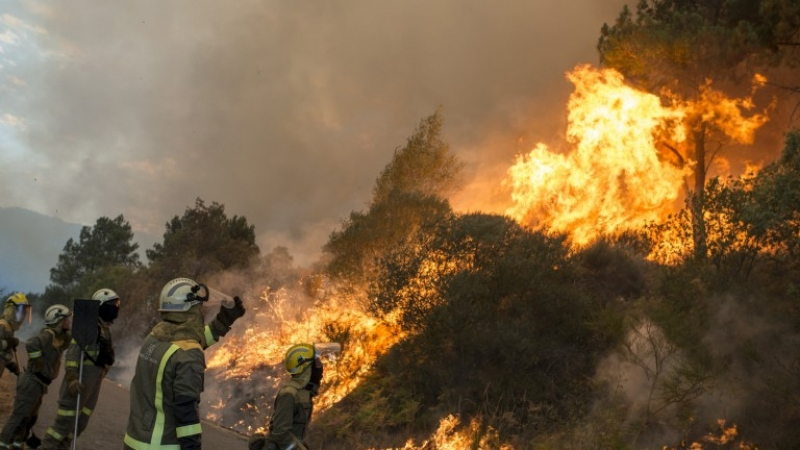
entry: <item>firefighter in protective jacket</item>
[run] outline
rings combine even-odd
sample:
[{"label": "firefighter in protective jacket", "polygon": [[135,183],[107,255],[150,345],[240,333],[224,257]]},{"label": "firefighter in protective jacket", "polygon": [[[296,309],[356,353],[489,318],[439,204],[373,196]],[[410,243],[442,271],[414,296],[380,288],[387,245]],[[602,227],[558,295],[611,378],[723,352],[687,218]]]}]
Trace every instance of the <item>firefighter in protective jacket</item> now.
[{"label": "firefighter in protective jacket", "polygon": [[249,439],[249,450],[307,450],[308,446],[304,442],[307,427],[310,421],[313,408],[313,397],[318,394],[323,374],[323,365],[312,344],[298,344],[291,347],[287,352],[284,362],[285,367],[292,377],[279,391],[275,399],[273,413],[269,425],[268,435],[256,434]]},{"label": "firefighter in protective jacket", "polygon": [[44,318],[46,326],[36,335],[27,340],[25,344],[28,354],[28,362],[25,372],[18,377],[16,395],[11,415],[0,433],[0,450],[22,448],[34,419],[37,415],[44,395],[47,391],[47,386],[57,377],[60,367],[63,353],[70,343],[71,311],[65,306],[56,304],[46,309]]},{"label": "firefighter in protective jacket", "polygon": [[[120,305],[120,298],[113,290],[105,288],[94,293],[91,299],[99,302],[98,336],[95,342],[89,344],[81,351],[80,345],[73,339],[65,357],[65,374],[60,387],[57,413],[55,423],[47,429],[39,450],[52,450],[69,447],[75,428],[76,414],[79,414],[77,433],[79,437],[86,427],[98,401],[102,382],[115,360],[113,341],[109,327],[118,316]],[[80,381],[79,374],[81,359],[83,357],[83,367]],[[80,397],[80,408],[76,406]]]},{"label": "firefighter in protective jacket", "polygon": [[246,312],[239,296],[234,298],[235,305],[229,308],[222,306],[215,318],[207,327],[203,325],[202,303],[208,300],[208,287],[187,278],[178,278],[167,283],[161,291],[159,309],[162,319],[145,339],[139,354],[130,390],[130,410],[127,429],[124,439],[124,448],[138,450],[176,449],[187,450],[201,449],[201,429],[198,407],[203,386],[205,363],[203,350],[214,343],[228,332],[232,323]]},{"label": "firefighter in protective jacket", "polygon": [[21,375],[16,352],[19,343],[19,339],[15,337],[15,333],[20,327],[24,318],[30,312],[30,305],[25,295],[21,293],[16,293],[7,298],[0,321],[0,376],[2,376],[6,368],[17,376]]}]

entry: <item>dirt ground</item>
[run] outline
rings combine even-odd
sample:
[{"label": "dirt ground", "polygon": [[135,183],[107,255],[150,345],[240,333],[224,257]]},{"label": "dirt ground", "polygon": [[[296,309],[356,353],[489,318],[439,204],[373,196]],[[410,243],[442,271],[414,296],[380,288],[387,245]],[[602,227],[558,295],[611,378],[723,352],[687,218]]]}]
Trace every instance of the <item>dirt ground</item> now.
[{"label": "dirt ground", "polygon": [[[129,390],[106,378],[101,391],[100,399],[90,422],[85,431],[79,438],[76,448],[82,450],[121,450],[129,409]],[[247,449],[247,437],[208,422],[203,422],[203,448],[210,449],[241,450]],[[56,413],[58,392],[61,382],[61,376],[51,384],[41,407],[38,421],[33,430],[41,438],[44,434],[46,428],[52,424]],[[0,379],[0,424],[4,425],[12,410],[16,386],[16,376],[6,371]]]}]

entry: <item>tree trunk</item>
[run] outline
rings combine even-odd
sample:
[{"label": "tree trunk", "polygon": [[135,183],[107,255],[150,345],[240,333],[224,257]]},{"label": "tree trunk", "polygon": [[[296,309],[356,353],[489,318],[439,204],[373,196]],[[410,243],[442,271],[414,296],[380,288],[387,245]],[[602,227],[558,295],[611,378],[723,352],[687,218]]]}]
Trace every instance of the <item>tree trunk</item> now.
[{"label": "tree trunk", "polygon": [[706,176],[705,124],[701,122],[693,131],[695,150],[695,158],[696,164],[694,168],[695,181],[694,186],[694,191],[691,195],[691,207],[694,254],[695,258],[699,260],[705,259],[707,255],[707,239],[704,215],[705,205],[704,191]]}]

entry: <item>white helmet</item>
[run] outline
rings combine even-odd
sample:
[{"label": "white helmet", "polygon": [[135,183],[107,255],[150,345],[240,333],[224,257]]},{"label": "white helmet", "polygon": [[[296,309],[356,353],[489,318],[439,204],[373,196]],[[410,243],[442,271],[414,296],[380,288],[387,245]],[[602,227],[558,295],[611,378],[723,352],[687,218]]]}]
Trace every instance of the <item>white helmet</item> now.
[{"label": "white helmet", "polygon": [[51,326],[56,325],[63,319],[72,315],[71,311],[65,305],[56,304],[51,306],[45,311],[44,318],[45,324]]},{"label": "white helmet", "polygon": [[121,298],[113,290],[104,288],[97,291],[93,294],[92,299],[99,301],[101,305],[108,301],[117,300]]},{"label": "white helmet", "polygon": [[[208,288],[204,285],[187,278],[177,278],[166,283],[161,292],[159,302],[159,311],[164,312],[183,312],[187,311],[193,306],[208,300]],[[202,289],[203,293],[202,296],[198,294]]]}]

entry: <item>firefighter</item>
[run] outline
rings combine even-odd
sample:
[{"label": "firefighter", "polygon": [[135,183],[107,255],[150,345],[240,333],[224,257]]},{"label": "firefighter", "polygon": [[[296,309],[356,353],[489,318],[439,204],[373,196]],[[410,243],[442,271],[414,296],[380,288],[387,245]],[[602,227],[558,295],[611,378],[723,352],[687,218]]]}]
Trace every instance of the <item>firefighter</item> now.
[{"label": "firefighter", "polygon": [[[65,374],[60,387],[57,413],[54,425],[49,427],[39,448],[45,450],[52,450],[69,447],[75,431],[76,414],[79,414],[77,422],[77,433],[79,437],[86,427],[98,401],[102,382],[115,360],[114,348],[110,330],[110,326],[118,316],[121,299],[112,289],[103,288],[93,294],[92,299],[99,302],[98,334],[95,342],[88,344],[82,351],[79,344],[73,339],[65,357]],[[83,358],[83,366],[81,380],[79,376],[81,358]],[[80,398],[80,408],[76,406]]]},{"label": "firefighter", "polygon": [[168,282],[161,291],[159,305],[162,320],[154,326],[141,347],[130,389],[130,408],[127,431],[124,437],[124,448],[139,450],[173,449],[188,450],[201,449],[202,432],[198,410],[205,368],[204,348],[210,346],[227,333],[235,320],[244,315],[245,309],[240,298],[234,296],[234,305],[228,308],[223,305],[209,326],[203,324],[203,302],[208,300],[208,287],[187,278],[178,278]]},{"label": "firefighter", "polygon": [[45,327],[36,335],[27,340],[25,344],[28,355],[28,363],[24,373],[18,377],[16,395],[11,415],[0,433],[0,449],[22,449],[26,438],[41,405],[42,399],[50,383],[57,377],[63,353],[69,345],[71,340],[70,329],[72,312],[65,306],[57,304],[46,309],[44,316]]},{"label": "firefighter", "polygon": [[313,407],[313,397],[318,394],[323,374],[323,365],[312,344],[297,344],[288,349],[284,362],[285,367],[291,378],[278,392],[275,399],[272,417],[269,424],[268,435],[256,434],[251,437],[248,446],[249,450],[307,450],[308,446],[304,442],[305,433],[311,418]]},{"label": "firefighter", "polygon": [[18,292],[7,298],[0,323],[0,377],[2,376],[6,368],[16,376],[20,376],[20,369],[16,351],[19,343],[19,339],[15,337],[15,331],[19,330],[24,318],[30,312],[30,305],[25,295]]}]

